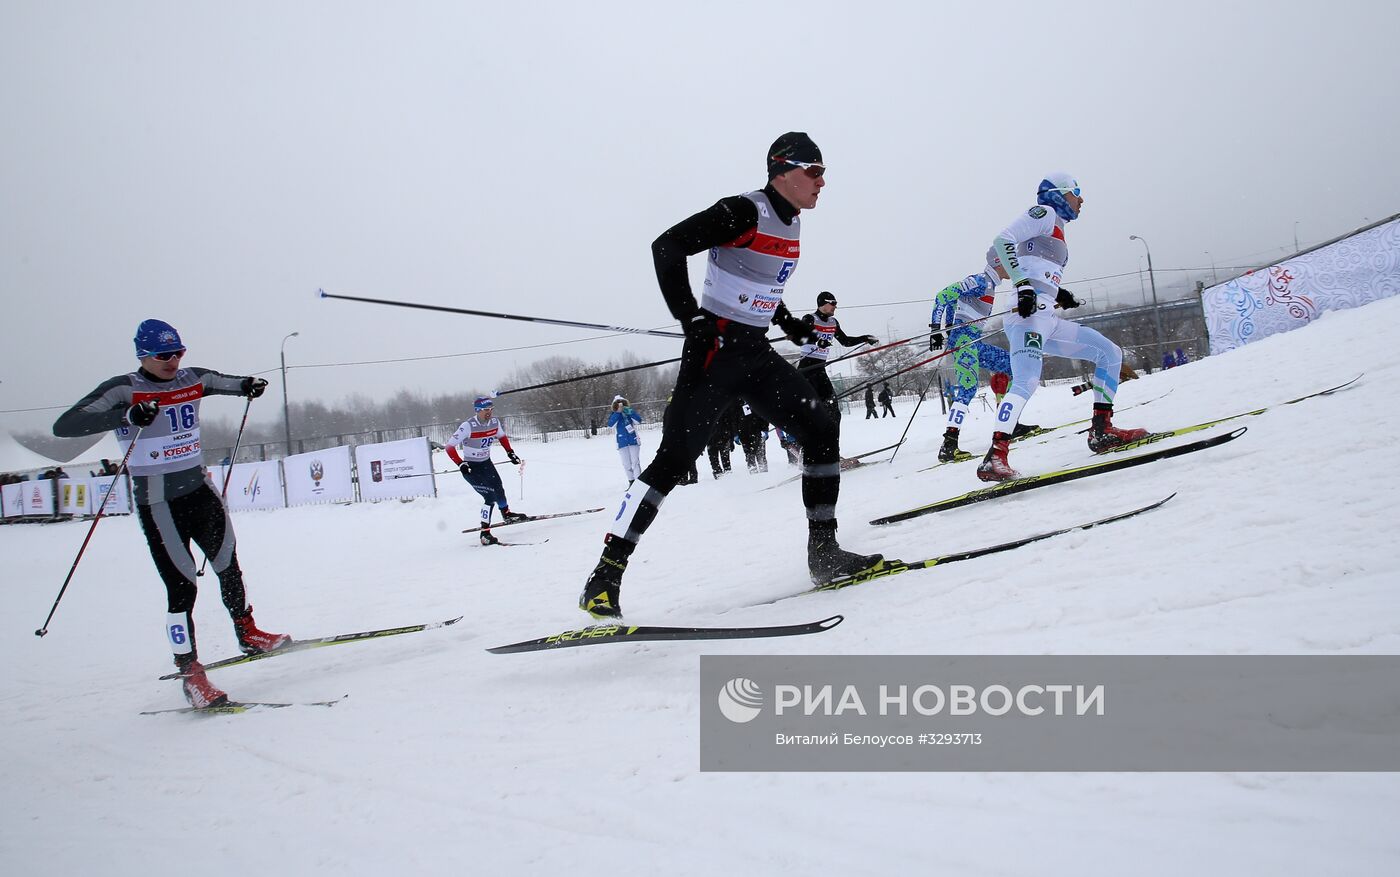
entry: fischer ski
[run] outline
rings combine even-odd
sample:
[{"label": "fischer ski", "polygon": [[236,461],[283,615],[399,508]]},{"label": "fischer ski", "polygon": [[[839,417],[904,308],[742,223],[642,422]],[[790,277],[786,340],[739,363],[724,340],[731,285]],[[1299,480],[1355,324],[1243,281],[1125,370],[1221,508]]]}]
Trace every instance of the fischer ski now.
[{"label": "fischer ski", "polygon": [[709,628],[683,627],[635,626],[617,624],[602,624],[487,649],[492,654],[506,654],[610,643],[653,641],[681,641],[760,638],[803,635],[824,632],[841,623],[844,617],[839,614],[819,621],[771,627],[713,627]]},{"label": "fischer ski", "polygon": [[1351,385],[1361,378],[1360,374],[1350,380],[1336,386],[1292,399],[1287,401],[1218,419],[1162,432],[1155,432],[1135,441],[1107,449],[1102,453],[1115,453],[1142,447],[1170,438],[1203,430],[1228,421],[1248,416],[1257,416],[1271,409],[1294,404],[1313,398],[1329,395]]},{"label": "fischer ski", "polygon": [[[284,655],[315,648],[369,640],[446,627],[459,622],[463,616],[444,621],[302,640],[296,640],[276,650],[248,655],[239,655],[203,665],[206,671]],[[181,678],[179,671],[158,677],[163,680]]]},{"label": "fischer ski", "polygon": [[[569,512],[527,516],[523,520],[509,521],[490,525],[493,529],[518,523],[525,523],[594,513],[603,511],[604,507]],[[463,529],[461,533],[475,533],[480,531],[481,527],[477,526],[469,529]]]},{"label": "fischer ski", "polygon": [[1173,493],[1164,498],[1145,506],[1091,521],[987,547],[946,554],[924,560],[906,563],[897,561],[883,563],[880,567],[841,577],[790,596],[798,596],[827,591],[834,591],[913,570],[930,568],[1007,551],[1078,530],[1085,530],[1101,525],[1122,520],[1157,509],[1177,495]]},{"label": "fischer ski", "polygon": [[894,523],[1003,496],[1114,471],[1211,448],[1228,442],[1244,434],[1248,430],[1242,427],[1231,432],[1126,458],[1110,458],[1071,468],[1008,480],[949,499],[872,520],[873,525]]},{"label": "fischer ski", "polygon": [[323,701],[295,703],[247,702],[228,701],[224,703],[205,707],[189,706],[178,708],[142,711],[140,715],[154,715],[184,713],[211,714],[239,714],[264,709],[279,709],[298,706],[311,706],[332,707],[349,696],[345,695],[339,698]]}]

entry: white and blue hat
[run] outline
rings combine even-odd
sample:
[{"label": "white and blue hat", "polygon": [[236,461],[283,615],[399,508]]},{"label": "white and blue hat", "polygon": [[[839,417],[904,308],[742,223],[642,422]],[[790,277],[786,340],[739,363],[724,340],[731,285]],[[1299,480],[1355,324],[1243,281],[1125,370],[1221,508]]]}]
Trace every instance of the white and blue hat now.
[{"label": "white and blue hat", "polygon": [[1077,218],[1078,210],[1071,208],[1063,195],[1067,193],[1080,197],[1081,191],[1078,182],[1072,175],[1064,172],[1055,172],[1046,176],[1039,184],[1037,202],[1052,208],[1060,218],[1069,221]]},{"label": "white and blue hat", "polygon": [[167,323],[156,319],[148,319],[141,322],[137,328],[134,341],[137,358],[145,358],[158,354],[183,350],[184,346],[176,329]]}]

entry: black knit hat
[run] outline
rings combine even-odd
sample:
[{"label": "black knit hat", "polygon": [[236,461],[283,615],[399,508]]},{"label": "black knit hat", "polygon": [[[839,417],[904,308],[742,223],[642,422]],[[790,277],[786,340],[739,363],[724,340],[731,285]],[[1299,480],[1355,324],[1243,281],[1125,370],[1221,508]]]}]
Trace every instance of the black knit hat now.
[{"label": "black knit hat", "polygon": [[837,304],[837,300],[833,293],[827,291],[823,291],[818,294],[816,301],[818,307],[828,304]]},{"label": "black knit hat", "polygon": [[788,132],[779,137],[768,150],[767,169],[769,179],[794,169],[794,165],[787,163],[791,160],[806,163],[822,163],[822,152],[805,132]]}]

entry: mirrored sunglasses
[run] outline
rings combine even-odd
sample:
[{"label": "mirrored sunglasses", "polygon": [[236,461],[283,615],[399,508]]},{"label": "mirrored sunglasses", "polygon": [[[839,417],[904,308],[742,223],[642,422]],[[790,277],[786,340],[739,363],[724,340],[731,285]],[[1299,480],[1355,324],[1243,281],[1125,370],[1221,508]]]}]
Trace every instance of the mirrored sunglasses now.
[{"label": "mirrored sunglasses", "polygon": [[778,159],[791,166],[802,169],[807,176],[814,179],[820,178],[824,175],[825,169],[824,164],[815,162],[801,162],[789,159]]},{"label": "mirrored sunglasses", "polygon": [[1077,185],[1071,188],[1064,187],[1051,189],[1051,191],[1059,192],[1065,194],[1071,194],[1077,197],[1081,197],[1081,188]]},{"label": "mirrored sunglasses", "polygon": [[182,357],[186,353],[185,349],[178,349],[180,350],[152,354],[152,358],[162,361],[168,361]]}]

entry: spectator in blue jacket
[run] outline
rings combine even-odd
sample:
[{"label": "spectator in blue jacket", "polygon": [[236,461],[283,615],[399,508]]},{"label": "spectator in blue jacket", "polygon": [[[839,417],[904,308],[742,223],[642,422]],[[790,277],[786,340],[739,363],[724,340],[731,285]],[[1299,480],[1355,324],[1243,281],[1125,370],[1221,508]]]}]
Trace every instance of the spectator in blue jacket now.
[{"label": "spectator in blue jacket", "polygon": [[640,459],[640,446],[635,424],[642,421],[641,416],[630,407],[630,403],[622,395],[616,395],[612,403],[612,410],[607,425],[616,429],[619,456],[630,485],[641,473]]}]

